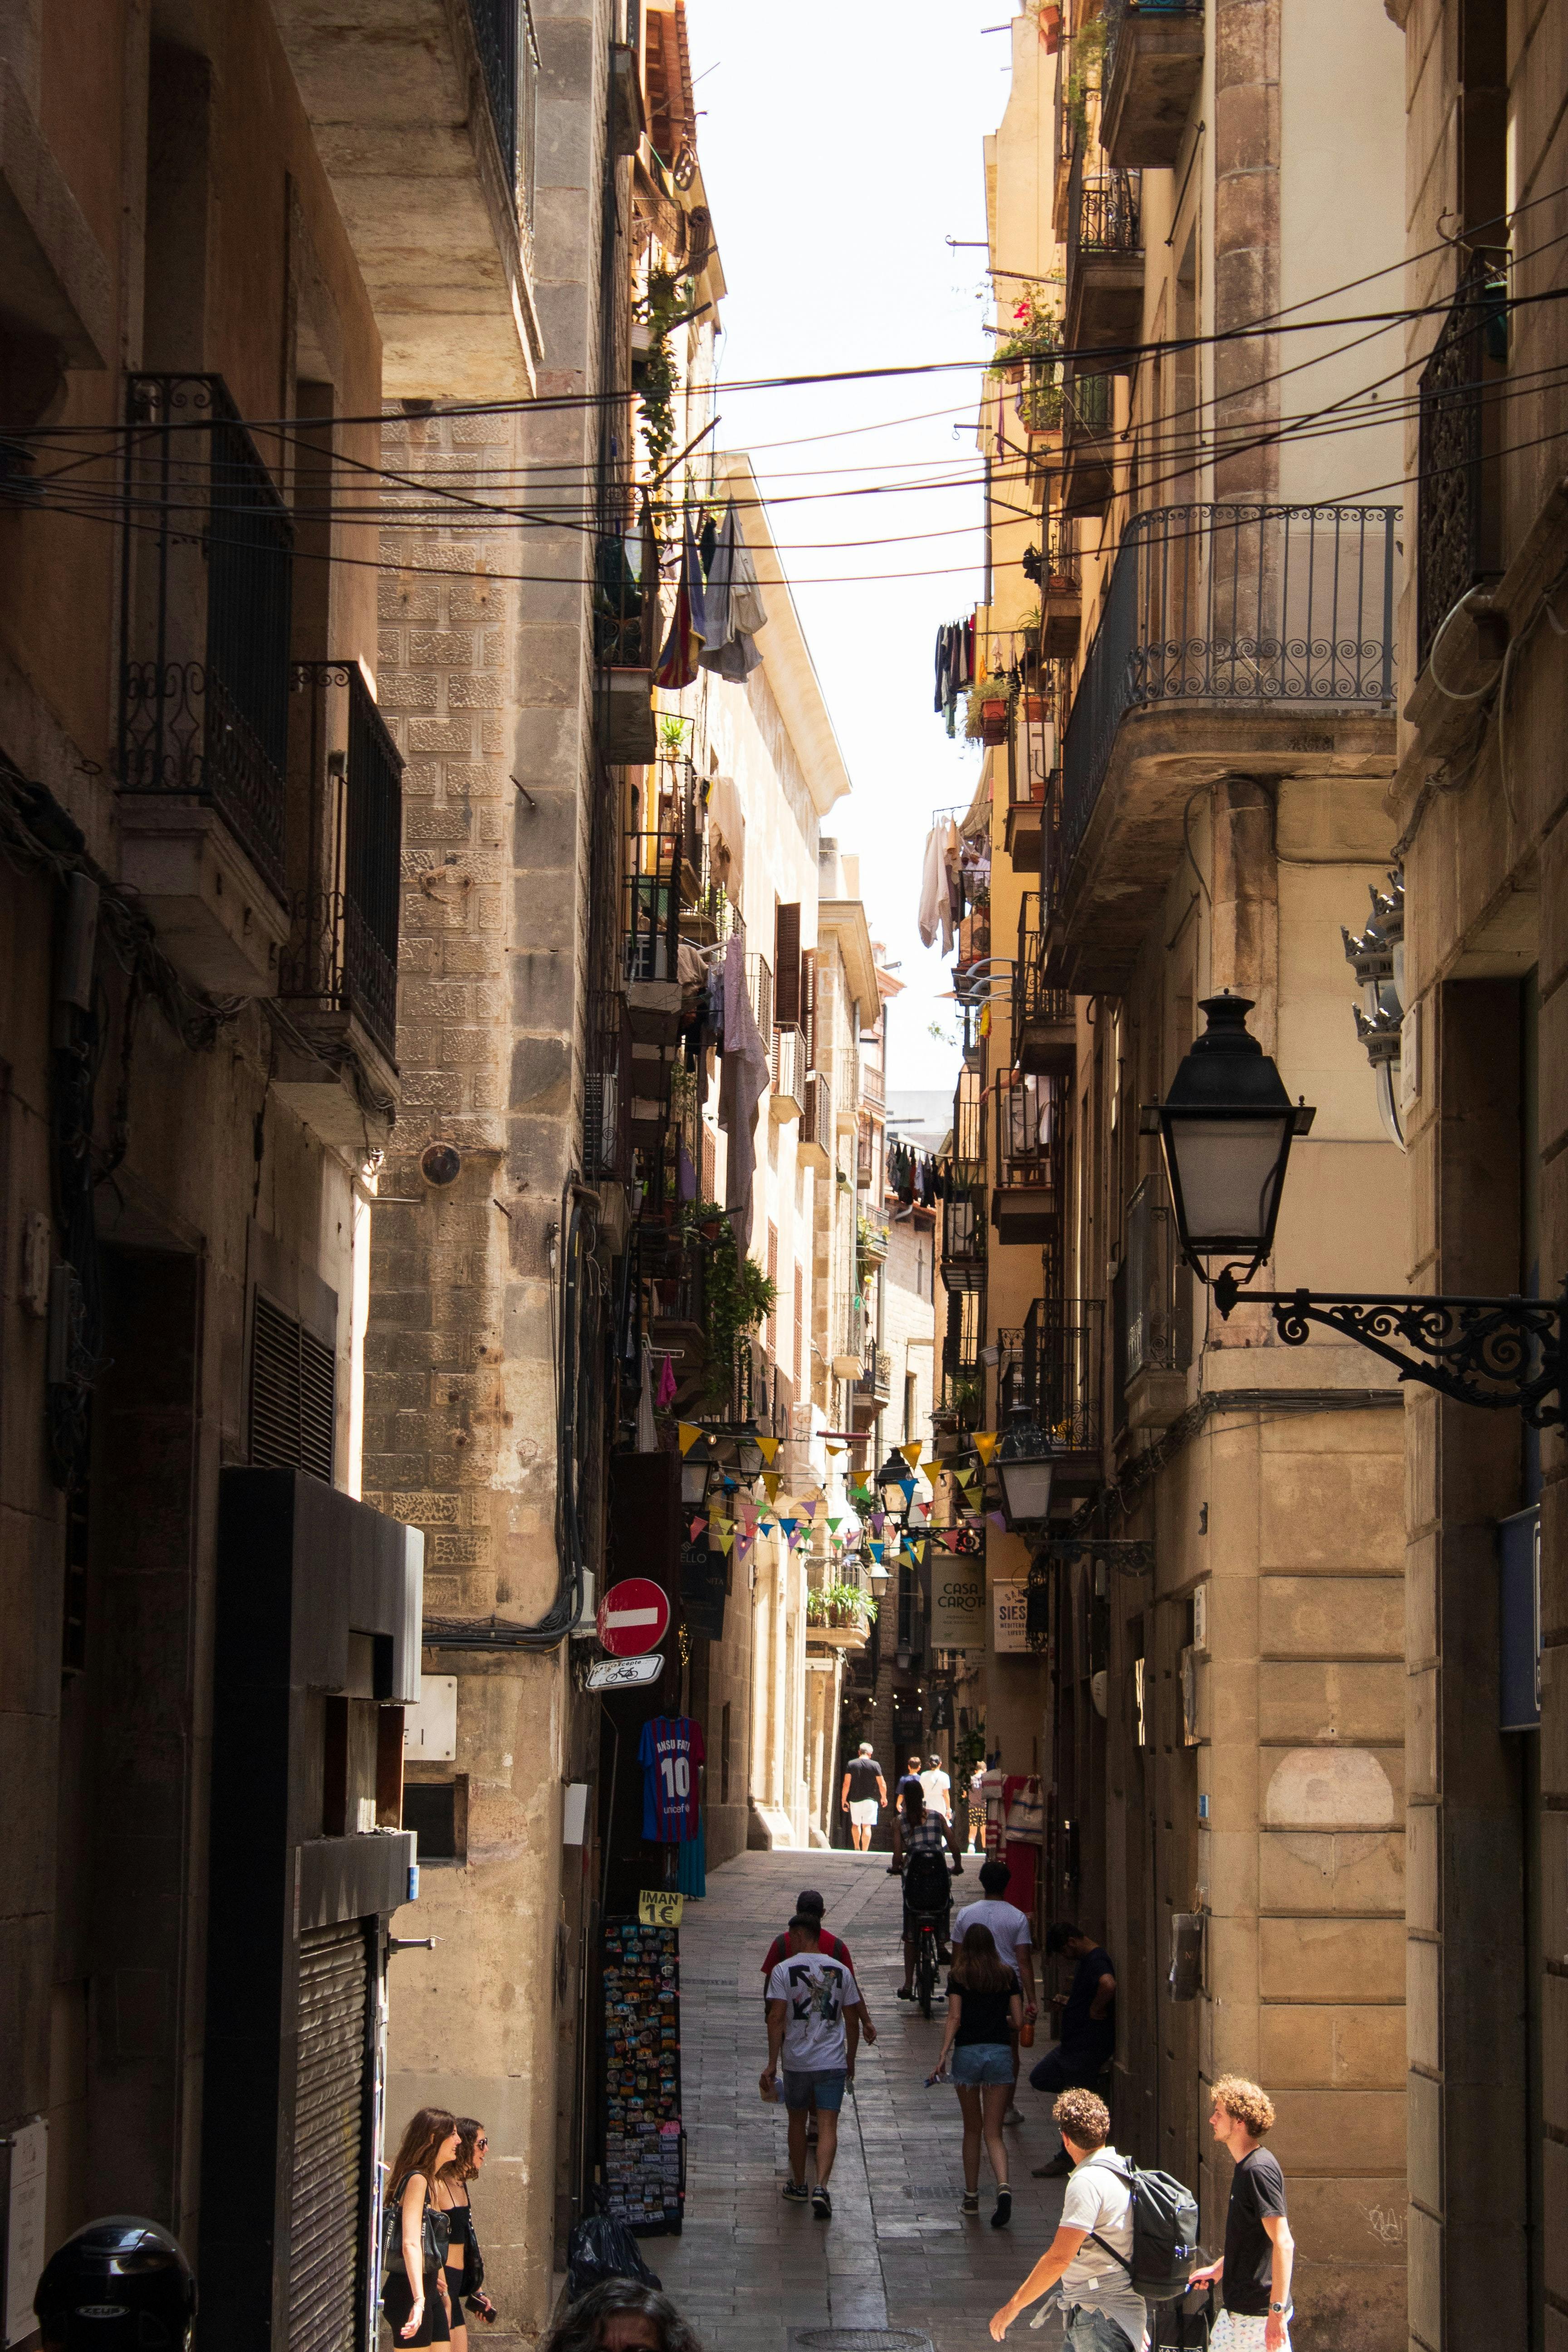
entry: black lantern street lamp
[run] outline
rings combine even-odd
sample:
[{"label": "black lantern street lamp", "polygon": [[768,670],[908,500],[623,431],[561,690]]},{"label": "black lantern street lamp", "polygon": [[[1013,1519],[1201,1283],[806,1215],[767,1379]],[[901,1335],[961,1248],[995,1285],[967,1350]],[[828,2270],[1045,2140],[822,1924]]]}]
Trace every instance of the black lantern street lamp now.
[{"label": "black lantern street lamp", "polygon": [[1221,1256],[1247,1260],[1244,1281],[1270,1253],[1291,1139],[1309,1131],[1316,1112],[1303,1101],[1292,1106],[1273,1061],[1246,1027],[1252,1001],[1226,991],[1202,1003],[1207,1027],[1178,1067],[1166,1102],[1145,1108],[1142,1124],[1161,1138],[1177,1229],[1187,1259],[1206,1283],[1205,1259]]},{"label": "black lantern street lamp", "polygon": [[682,1458],[680,1474],[682,1504],[689,1511],[700,1509],[706,1502],[710,1475],[714,1465],[714,1452],[710,1439],[704,1433],[697,1437]]},{"label": "black lantern street lamp", "polygon": [[749,1481],[760,1474],[763,1468],[764,1457],[753,1423],[749,1423],[737,1438],[737,1463],[742,1478]]},{"label": "black lantern street lamp", "polygon": [[1026,1403],[1014,1406],[1011,1424],[994,1455],[1003,1492],[1004,1508],[1010,1529],[1043,1527],[1047,1519],[1055,1465],[1052,1443],[1035,1423],[1031,1411]]},{"label": "black lantern street lamp", "polygon": [[1144,1107],[1141,1126],[1162,1139],[1179,1242],[1186,1260],[1207,1283],[1206,1259],[1224,1255],[1247,1263],[1226,1265],[1212,1278],[1215,1303],[1226,1318],[1243,1297],[1271,1310],[1278,1337],[1288,1346],[1304,1346],[1315,1323],[1349,1339],[1395,1366],[1401,1380],[1415,1380],[1458,1402],[1495,1410],[1517,1408],[1538,1428],[1563,1423],[1563,1333],[1568,1322],[1568,1288],[1557,1298],[1315,1294],[1303,1287],[1289,1293],[1244,1293],[1242,1287],[1270,1251],[1292,1137],[1309,1130],[1314,1112],[1301,1101],[1292,1108],[1274,1064],[1245,1029],[1250,1002],[1228,992],[1203,1003],[1208,1027],[1179,1066],[1165,1103]]},{"label": "black lantern street lamp", "polygon": [[912,1486],[912,1473],[903,1457],[890,1448],[888,1457],[876,1474],[875,1480],[884,1514],[896,1520],[900,1528],[907,1528],[912,1497],[902,1491],[906,1486]]}]

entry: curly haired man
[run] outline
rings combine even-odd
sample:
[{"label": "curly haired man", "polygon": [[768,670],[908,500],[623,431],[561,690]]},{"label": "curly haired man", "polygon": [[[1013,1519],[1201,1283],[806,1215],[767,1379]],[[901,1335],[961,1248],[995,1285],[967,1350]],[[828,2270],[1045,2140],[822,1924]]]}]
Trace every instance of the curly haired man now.
[{"label": "curly haired man", "polygon": [[1149,2336],[1147,2306],[1130,2284],[1133,2236],[1131,2191],[1115,2149],[1110,2144],[1110,2115],[1102,2100],[1086,2087],[1069,2087],[1058,2097],[1051,2111],[1073,2168],[1064,2196],[1061,2221],[1051,2244],[1013,2296],[992,2315],[988,2328],[997,2344],[1019,2313],[1059,2283],[1066,2316],[1066,2343],[1072,2352],[1145,2352]]},{"label": "curly haired man", "polygon": [[1258,2085],[1244,2078],[1226,2074],[1213,2084],[1210,2123],[1215,2141],[1232,2155],[1234,2165],[1222,2261],[1192,2273],[1193,2286],[1220,2280],[1223,2309],[1211,2340],[1211,2352],[1288,2352],[1294,2246],[1286,2214],[1285,2183],[1278,2160],[1260,2144],[1276,2119],[1273,2103]]}]

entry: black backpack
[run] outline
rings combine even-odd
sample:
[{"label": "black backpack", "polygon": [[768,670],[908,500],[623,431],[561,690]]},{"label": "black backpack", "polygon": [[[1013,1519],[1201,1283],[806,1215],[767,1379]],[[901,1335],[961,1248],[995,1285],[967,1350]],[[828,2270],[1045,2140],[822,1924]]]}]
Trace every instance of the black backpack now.
[{"label": "black backpack", "polygon": [[938,1913],[947,1909],[951,1903],[950,1875],[943,1852],[932,1850],[916,1852],[906,1856],[903,1873],[904,1903],[910,1911]]},{"label": "black backpack", "polygon": [[1198,2257],[1199,2210],[1192,2192],[1175,2178],[1159,2170],[1141,2170],[1129,2158],[1121,2165],[1105,2167],[1126,2183],[1131,2192],[1132,2258],[1131,2264],[1096,2232],[1089,2233],[1128,2273],[1132,2290],[1149,2303],[1165,2302],[1184,2296]]},{"label": "black backpack", "polygon": [[571,2231],[568,2242],[568,2288],[573,2302],[603,2281],[614,2278],[632,2279],[657,2291],[660,2289],[660,2278],[643,2262],[635,2238],[623,2222],[607,2213],[596,2212],[584,2217]]}]

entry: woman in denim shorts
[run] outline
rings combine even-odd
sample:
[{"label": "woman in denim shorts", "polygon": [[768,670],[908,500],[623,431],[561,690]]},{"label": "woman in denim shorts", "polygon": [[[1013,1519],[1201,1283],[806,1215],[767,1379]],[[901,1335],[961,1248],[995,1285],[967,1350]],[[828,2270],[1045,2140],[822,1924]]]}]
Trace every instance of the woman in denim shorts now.
[{"label": "woman in denim shorts", "polygon": [[936,2073],[945,2074],[952,2053],[952,2074],[963,2115],[965,2192],[960,2210],[966,2216],[977,2215],[980,2147],[983,2136],[997,2184],[997,2202],[991,2219],[993,2228],[1006,2227],[1011,2216],[1008,2158],[1001,2126],[1013,2092],[1012,2036],[1023,2022],[1023,2002],[1017,1974],[1000,1960],[990,1927],[977,1921],[969,1927],[954,1957],[949,1982],[945,2034]]}]

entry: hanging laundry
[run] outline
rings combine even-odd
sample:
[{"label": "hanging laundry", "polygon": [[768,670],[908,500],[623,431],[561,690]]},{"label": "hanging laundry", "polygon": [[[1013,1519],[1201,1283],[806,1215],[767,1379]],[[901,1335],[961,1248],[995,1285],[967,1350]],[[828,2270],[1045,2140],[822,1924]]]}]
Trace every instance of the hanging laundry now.
[{"label": "hanging laundry", "polygon": [[641,1351],[641,1369],[637,1422],[637,1451],[640,1454],[650,1454],[658,1451],[658,1440],[651,1378],[651,1353],[645,1339]]},{"label": "hanging laundry", "polygon": [[723,966],[724,1050],[719,1096],[719,1125],[728,1135],[726,1213],[736,1212],[736,1245],[742,1254],[750,1244],[752,1218],[752,1181],[756,1162],[755,1136],[760,1103],[771,1081],[770,1059],[753,1017],[745,982],[744,955],[740,936],[732,936],[727,944]]},{"label": "hanging laundry", "polygon": [[917,926],[922,944],[929,948],[942,932],[941,954],[944,957],[951,952],[957,928],[952,907],[952,887],[949,877],[949,858],[958,855],[959,838],[956,826],[950,815],[938,818],[928,835],[923,858]]},{"label": "hanging laundry", "polygon": [[763,660],[752,641],[768,619],[752,554],[742,532],[733,499],[730,500],[719,529],[707,582],[705,614],[699,630],[704,643],[698,657],[701,666],[733,682],[742,682]]},{"label": "hanging laundry", "polygon": [[666,1354],[662,1360],[656,1402],[658,1410],[666,1412],[673,1402],[678,1388],[671,1358]]},{"label": "hanging laundry", "polygon": [[679,583],[671,621],[655,675],[656,687],[676,692],[691,684],[697,674],[698,638],[706,621],[706,598],[690,523],[687,522],[684,531]]}]

